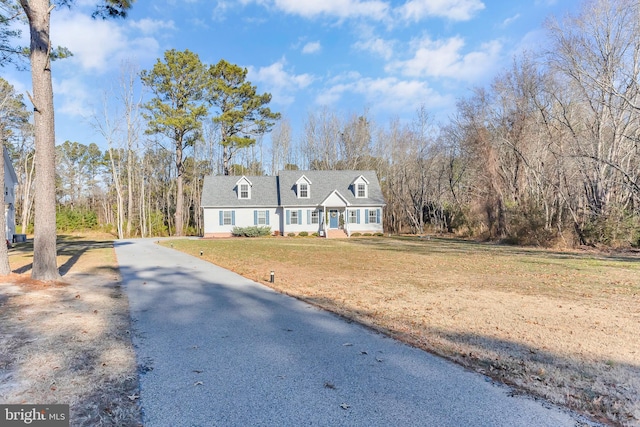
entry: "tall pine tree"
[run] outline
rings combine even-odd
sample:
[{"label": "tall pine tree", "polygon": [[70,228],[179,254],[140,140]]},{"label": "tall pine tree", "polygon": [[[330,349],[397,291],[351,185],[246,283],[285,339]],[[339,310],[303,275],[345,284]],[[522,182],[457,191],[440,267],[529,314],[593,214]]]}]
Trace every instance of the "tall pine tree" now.
[{"label": "tall pine tree", "polygon": [[151,89],[155,96],[145,107],[148,112],[145,117],[148,121],[148,128],[146,132],[150,134],[162,134],[172,141],[174,150],[174,157],[177,175],[176,181],[177,193],[175,201],[175,235],[183,236],[184,210],[183,196],[184,152],[186,148],[192,146],[201,136],[202,119],[207,116],[208,110],[204,102],[205,89],[207,84],[206,69],[196,54],[188,50],[180,51],[173,50],[165,51],[163,63],[159,58],[151,71],[142,71],[141,76],[143,83]]},{"label": "tall pine tree", "polygon": [[271,94],[258,94],[256,87],[246,80],[247,70],[221,59],[217,64],[210,67],[209,71],[211,82],[209,89],[208,98],[211,104],[219,108],[220,114],[214,117],[213,121],[220,126],[221,134],[221,144],[223,148],[223,167],[225,175],[229,175],[230,171],[231,160],[238,150],[252,146],[256,141],[256,137],[270,131],[281,114],[272,112],[267,106],[271,100]]},{"label": "tall pine tree", "polygon": [[[56,5],[71,5],[73,0],[61,0],[53,3],[49,0],[18,0],[27,18],[30,31],[30,47],[29,51],[32,77],[33,93],[31,100],[34,106],[34,124],[36,155],[36,185],[34,221],[34,252],[32,278],[40,280],[56,280],[60,277],[57,265],[56,230],[55,163],[55,135],[53,94],[51,68],[52,46],[50,38],[50,14]],[[124,17],[133,0],[101,0],[93,17]]]}]

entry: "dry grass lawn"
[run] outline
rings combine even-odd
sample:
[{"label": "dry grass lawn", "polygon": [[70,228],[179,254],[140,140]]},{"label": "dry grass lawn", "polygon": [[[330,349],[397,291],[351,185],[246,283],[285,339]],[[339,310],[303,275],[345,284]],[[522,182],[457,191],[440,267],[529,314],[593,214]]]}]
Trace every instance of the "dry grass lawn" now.
[{"label": "dry grass lawn", "polygon": [[[485,244],[447,239],[373,238],[330,240],[311,238],[278,238],[244,239],[192,240],[171,241],[174,247],[197,256],[202,249],[205,259],[286,293],[363,323],[414,345],[449,358],[465,366],[539,396],[582,412],[607,423],[622,425],[640,425],[640,256],[636,253],[608,254],[581,252],[561,252]],[[275,284],[268,283],[270,269],[275,271]]]},{"label": "dry grass lawn", "polygon": [[83,237],[61,236],[58,246],[58,263],[64,280],[59,283],[40,283],[29,279],[33,252],[31,242],[18,244],[10,252],[10,263],[14,274],[0,279],[0,403],[70,404],[71,426],[139,426],[140,412],[136,401],[137,379],[135,356],[129,334],[128,300],[120,287],[113,243],[109,236],[94,235]]}]

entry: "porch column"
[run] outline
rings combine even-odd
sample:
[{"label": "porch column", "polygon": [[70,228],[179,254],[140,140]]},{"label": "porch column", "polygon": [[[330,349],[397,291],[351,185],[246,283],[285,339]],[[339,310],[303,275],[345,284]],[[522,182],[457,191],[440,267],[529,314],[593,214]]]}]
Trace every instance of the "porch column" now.
[{"label": "porch column", "polygon": [[328,230],[326,224],[326,206],[322,206],[322,220],[324,235],[325,238],[328,238]]}]

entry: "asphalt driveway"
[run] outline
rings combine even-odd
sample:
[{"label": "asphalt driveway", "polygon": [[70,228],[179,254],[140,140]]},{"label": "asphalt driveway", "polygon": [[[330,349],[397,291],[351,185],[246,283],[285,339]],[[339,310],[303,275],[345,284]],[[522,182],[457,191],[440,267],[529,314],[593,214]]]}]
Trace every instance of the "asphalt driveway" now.
[{"label": "asphalt driveway", "polygon": [[231,272],[191,256],[155,244],[152,238],[116,242],[115,246],[122,277],[130,302],[141,387],[140,396],[145,426],[535,426],[567,426],[586,425],[585,420],[575,414],[517,393],[484,377],[420,350],[405,345],[302,302],[280,294]]}]

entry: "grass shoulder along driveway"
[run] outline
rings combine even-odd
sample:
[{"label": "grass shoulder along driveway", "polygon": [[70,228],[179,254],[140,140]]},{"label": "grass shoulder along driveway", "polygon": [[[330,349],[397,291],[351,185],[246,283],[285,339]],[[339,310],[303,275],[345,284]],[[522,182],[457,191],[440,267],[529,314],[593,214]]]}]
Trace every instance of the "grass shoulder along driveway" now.
[{"label": "grass shoulder along driveway", "polygon": [[[613,255],[579,252],[564,252],[488,244],[449,239],[425,239],[399,237],[350,239],[288,238],[173,240],[161,243],[202,258],[254,280],[368,326],[413,345],[443,356],[527,392],[590,415],[596,419],[617,425],[637,425],[640,420],[640,257],[634,253]],[[275,283],[268,283],[271,270],[275,271]]]}]

